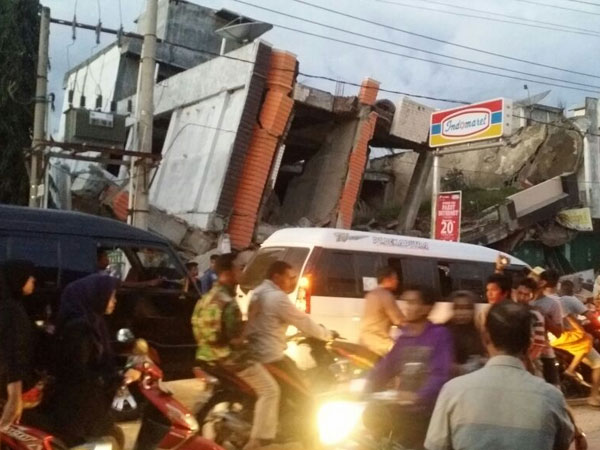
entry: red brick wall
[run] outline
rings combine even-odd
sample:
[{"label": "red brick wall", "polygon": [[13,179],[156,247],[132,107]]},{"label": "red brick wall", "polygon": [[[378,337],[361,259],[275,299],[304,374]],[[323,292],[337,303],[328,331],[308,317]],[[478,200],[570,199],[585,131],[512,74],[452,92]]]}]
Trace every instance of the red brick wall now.
[{"label": "red brick wall", "polygon": [[352,223],[354,208],[359,192],[367,158],[368,144],[373,135],[378,114],[372,111],[366,119],[360,124],[355,145],[350,156],[348,172],[345,185],[340,199],[338,217],[336,226],[340,228],[350,228]]},{"label": "red brick wall", "polygon": [[234,201],[233,213],[231,217],[228,230],[233,248],[242,249],[246,247],[251,243],[257,219],[258,211],[264,190],[270,171],[273,158],[290,117],[294,100],[290,97],[295,77],[296,57],[290,53],[273,50],[271,58],[271,65],[267,78],[267,91],[247,154]]}]

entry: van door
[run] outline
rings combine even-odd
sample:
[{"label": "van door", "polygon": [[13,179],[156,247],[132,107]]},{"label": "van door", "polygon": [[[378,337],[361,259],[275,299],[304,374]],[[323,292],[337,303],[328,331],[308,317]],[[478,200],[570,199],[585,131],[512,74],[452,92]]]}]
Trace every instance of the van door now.
[{"label": "van door", "polygon": [[112,242],[99,242],[99,246],[107,250],[111,263],[107,269],[112,275],[120,278],[122,283],[117,296],[117,306],[113,315],[109,317],[110,328],[113,335],[119,328],[131,328],[136,337],[145,338],[158,353],[161,366],[168,378],[190,377],[194,362],[196,345],[191,326],[191,314],[200,295],[194,287],[186,292],[186,274],[172,250],[167,246]]}]

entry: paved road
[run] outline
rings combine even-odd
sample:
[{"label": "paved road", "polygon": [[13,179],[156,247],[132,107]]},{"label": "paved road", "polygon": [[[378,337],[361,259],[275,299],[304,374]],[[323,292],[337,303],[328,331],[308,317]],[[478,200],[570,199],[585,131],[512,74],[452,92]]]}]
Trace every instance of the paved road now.
[{"label": "paved road", "polygon": [[[571,402],[577,422],[581,426],[588,437],[589,450],[600,450],[600,408],[593,408],[586,405],[584,401]],[[204,397],[202,389],[202,384],[197,380],[182,380],[175,382],[165,383],[173,392],[176,398],[189,408],[195,410],[202,401]],[[139,429],[139,423],[135,422],[120,424],[125,432],[127,442],[125,447],[131,450]]]},{"label": "paved road", "polygon": [[589,449],[592,450],[600,449],[600,409],[587,406],[574,406],[574,412],[578,425],[582,427],[588,438]]}]

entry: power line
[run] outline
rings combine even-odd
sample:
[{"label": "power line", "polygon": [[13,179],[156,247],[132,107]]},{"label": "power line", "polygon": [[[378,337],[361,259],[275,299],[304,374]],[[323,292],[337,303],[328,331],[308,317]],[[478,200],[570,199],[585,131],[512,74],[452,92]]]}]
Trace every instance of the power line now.
[{"label": "power line", "polygon": [[[240,0],[233,0],[253,7],[287,17],[334,30],[383,43],[416,51],[452,60],[478,65],[484,67],[510,72],[522,75],[531,76],[558,82],[576,85],[600,90],[600,86],[577,82],[521,71],[475,61],[464,58],[449,56],[444,54],[406,45],[360,33],[341,28],[325,23],[303,18],[290,14],[264,7],[259,6]],[[305,4],[311,4],[300,0],[291,0]],[[337,12],[336,13],[346,17],[346,14]]]},{"label": "power line", "polygon": [[563,10],[580,13],[593,15],[600,16],[600,13],[583,10],[555,5],[531,0],[515,0],[522,3],[529,4],[546,7],[556,9]]},{"label": "power line", "polygon": [[[384,3],[419,10],[424,10],[442,14],[479,19],[493,22],[524,26],[533,28],[549,30],[581,35],[586,35],[595,37],[599,37],[600,34],[592,30],[588,30],[571,27],[566,27],[563,25],[556,25],[562,28],[557,28],[540,25],[536,25],[529,23],[524,23],[490,17],[480,16],[472,14],[441,10],[436,8],[432,8],[410,4],[409,4],[394,0],[372,0],[380,3]],[[530,21],[530,19],[519,19],[525,21],[525,20]]]},{"label": "power line", "polygon": [[[532,19],[504,14],[494,11],[489,11],[478,9],[473,8],[469,6],[469,11],[476,12],[501,17],[522,21],[535,23],[552,27],[556,27],[574,30],[589,33],[600,36],[600,34],[595,30],[575,27],[568,25]],[[421,2],[425,1],[430,4],[437,4],[443,6],[454,8],[456,5],[449,3],[440,1],[430,0],[420,0]],[[520,23],[516,23],[514,24],[527,25]],[[559,31],[565,31],[563,30],[556,30]]]},{"label": "power line", "polygon": [[598,7],[600,7],[600,4],[592,2],[581,0],[562,0],[565,1],[582,4],[590,5]]},{"label": "power line", "polygon": [[428,63],[469,71],[475,73],[479,73],[503,78],[540,84],[540,85],[551,86],[583,92],[590,92],[597,95],[598,91],[580,88],[542,81],[493,72],[452,64],[436,61],[383,49],[340,39],[327,36],[273,23],[276,27],[302,34],[332,41],[356,47],[375,51],[381,53],[397,56]]},{"label": "power line", "polygon": [[[467,105],[474,102],[471,101],[443,98],[419,94],[410,93],[405,91],[385,88],[381,87],[372,87],[379,91],[393,94],[404,95],[408,97],[424,99],[435,101]],[[246,63],[254,65],[255,61],[245,59],[226,54],[221,54],[207,50],[201,50],[191,47],[160,40],[160,42],[186,49],[207,54],[214,56]],[[308,78],[324,80],[357,87],[365,87],[360,83],[352,82],[328,76],[312,74],[298,71],[298,74]],[[512,115],[515,117],[529,120],[533,122],[564,129],[571,131],[579,131],[572,127],[567,127],[555,124],[551,124],[522,116]],[[236,130],[230,130],[199,124],[192,124],[196,126],[235,134]],[[103,31],[108,33],[117,34],[117,30],[103,29]],[[582,134],[593,136],[600,137],[600,134],[595,134],[590,132],[586,132]],[[71,25],[67,22],[54,19],[58,24]],[[296,69],[278,69],[282,71],[296,72]],[[132,37],[140,37],[134,33],[126,33]],[[325,37],[320,35],[315,36],[335,40],[334,38]],[[299,29],[298,31],[312,35],[314,33],[305,32]],[[386,50],[377,49],[375,50],[387,52]],[[508,76],[500,74],[498,75],[507,77]],[[288,28],[279,26],[286,29]]]},{"label": "power line", "polygon": [[[511,56],[478,48],[470,46],[455,43],[450,41],[411,31],[383,23],[370,20],[357,16],[342,12],[336,10],[311,3],[304,0],[292,0],[292,1],[313,7],[322,10],[353,19],[402,33],[454,47],[501,58],[518,62],[570,73],[595,78],[600,78],[600,76],[576,71],[574,70],[536,62],[521,58]],[[239,0],[234,1],[256,7],[255,5]],[[378,1],[385,1],[383,0],[375,0]]]}]

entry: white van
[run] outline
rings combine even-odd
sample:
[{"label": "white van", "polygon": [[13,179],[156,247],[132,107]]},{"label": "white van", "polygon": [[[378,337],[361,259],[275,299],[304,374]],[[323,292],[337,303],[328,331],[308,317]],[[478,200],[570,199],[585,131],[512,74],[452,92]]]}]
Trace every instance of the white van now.
[{"label": "white van", "polygon": [[[449,319],[452,306],[444,301],[450,293],[456,290],[471,290],[480,297],[481,303],[485,303],[485,280],[493,273],[498,251],[480,246],[394,235],[324,228],[290,228],[277,231],[264,242],[260,249],[246,267],[238,293],[238,298],[241,308],[245,312],[253,290],[265,277],[267,269],[274,261],[283,260],[290,264],[298,274],[298,283],[290,298],[300,308],[311,314],[315,320],[352,341],[358,341],[359,323],[362,313],[365,293],[377,285],[376,272],[382,266],[389,265],[397,270],[401,285],[415,285],[427,287],[435,295],[438,302],[430,318],[435,322],[442,323]],[[508,272],[517,272],[529,267],[523,262],[512,257]]]}]

